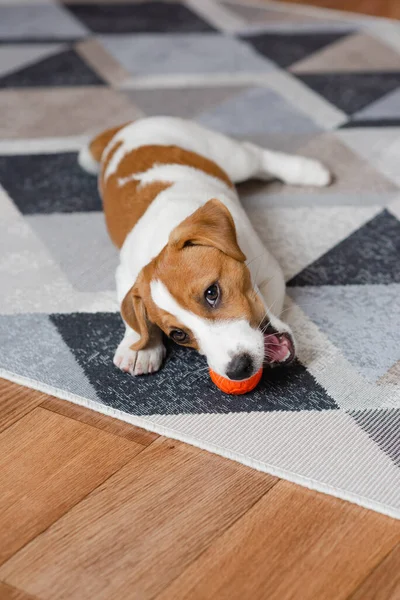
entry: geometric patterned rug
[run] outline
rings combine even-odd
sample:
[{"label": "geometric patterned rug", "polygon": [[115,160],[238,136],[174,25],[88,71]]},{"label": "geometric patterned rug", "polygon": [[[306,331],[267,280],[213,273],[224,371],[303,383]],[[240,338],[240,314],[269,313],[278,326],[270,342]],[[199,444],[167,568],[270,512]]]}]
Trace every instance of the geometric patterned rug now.
[{"label": "geometric patterned rug", "polygon": [[[133,2],[23,4],[0,0],[0,376],[195,445],[303,485],[400,518],[400,24],[387,20],[275,3],[254,4],[212,0]],[[89,134],[142,115],[166,114],[190,118],[212,128],[266,146],[324,160],[336,176],[328,189],[306,189],[253,181],[239,186],[240,196],[258,232],[281,263],[289,285],[285,312],[298,341],[298,361],[291,369],[265,371],[261,384],[248,396],[227,397],[211,383],[202,356],[169,344],[166,364],[158,374],[134,379],[113,367],[112,356],[123,330],[113,287],[118,254],[107,237],[95,179],[78,168],[76,153]]]}]

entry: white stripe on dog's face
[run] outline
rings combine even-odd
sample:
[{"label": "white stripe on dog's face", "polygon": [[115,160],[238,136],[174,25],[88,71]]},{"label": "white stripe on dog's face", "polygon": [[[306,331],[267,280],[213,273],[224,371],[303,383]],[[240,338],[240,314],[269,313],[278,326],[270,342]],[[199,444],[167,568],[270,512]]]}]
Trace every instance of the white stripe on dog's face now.
[{"label": "white stripe on dog's face", "polygon": [[165,285],[159,280],[153,280],[150,284],[152,300],[160,309],[172,315],[183,325],[191,330],[197,341],[200,353],[205,355],[211,369],[222,376],[227,377],[227,367],[234,357],[244,353],[250,355],[253,362],[253,373],[257,372],[261,368],[264,358],[264,339],[261,331],[252,327],[246,319],[238,319],[214,320],[203,318],[184,308],[176,301]]}]

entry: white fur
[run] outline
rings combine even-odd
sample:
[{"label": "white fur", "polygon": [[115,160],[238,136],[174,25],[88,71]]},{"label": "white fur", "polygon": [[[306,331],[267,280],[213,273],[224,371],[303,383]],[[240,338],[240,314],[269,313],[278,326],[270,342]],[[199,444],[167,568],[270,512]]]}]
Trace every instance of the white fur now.
[{"label": "white fur", "polygon": [[187,150],[198,153],[214,161],[225,170],[233,182],[243,181],[255,176],[269,179],[273,176],[295,185],[327,185],[330,180],[330,174],[319,162],[309,159],[266,150],[253,144],[247,143],[241,143],[219,133],[208,130],[194,122],[172,117],[151,117],[135,121],[119,131],[110,142],[104,152],[103,159],[117,142],[122,142],[120,146],[110,160],[105,173],[106,179],[116,171],[120,162],[127,153],[143,145],[176,145]]},{"label": "white fur", "polygon": [[[144,184],[159,181],[173,183],[170,187],[160,193],[126,238],[120,253],[120,264],[116,274],[118,295],[120,302],[135,281],[142,268],[156,256],[167,243],[171,231],[187,217],[212,198],[218,198],[229,210],[235,223],[239,245],[247,258],[254,285],[258,286],[268,315],[276,329],[290,331],[289,327],[279,320],[278,316],[282,309],[285,291],[283,274],[275,258],[269,253],[256,233],[240,202],[236,191],[220,180],[192,167],[172,165],[156,165],[147,171],[133,176]],[[330,180],[330,173],[317,161],[270,151],[251,144],[233,140],[221,134],[210,131],[195,123],[170,117],[153,117],[134,122],[118,132],[103,153],[103,159],[117,142],[123,142],[110,161],[106,173],[107,177],[116,171],[120,162],[127,152],[144,145],[175,145],[205,156],[221,167],[235,183],[257,176],[266,179],[277,177],[289,183],[303,185],[327,185]],[[213,369],[221,373],[225,368],[228,355],[238,347],[252,345],[251,353],[260,360],[260,334],[241,321],[208,325],[195,323],[203,351]],[[117,351],[115,362],[128,367],[129,372],[137,374],[136,364],[144,350],[133,356],[129,346],[133,344],[124,338]],[[144,357],[139,361],[161,367],[162,344],[156,351],[157,360]],[[155,293],[159,302],[166,302],[166,291],[155,287]],[[86,165],[90,162],[83,151],[80,161]],[[174,305],[173,314],[182,308]],[[126,337],[132,338],[132,334],[127,329]],[[191,323],[196,315],[190,315]],[[119,183],[126,183],[127,178]]]},{"label": "white fur", "polygon": [[161,332],[156,331],[155,335],[147,348],[138,351],[132,350],[130,347],[140,339],[140,335],[129,327],[126,327],[126,331],[123,339],[115,352],[113,361],[115,365],[123,371],[127,372],[133,376],[153,373],[159,370],[166,355],[166,351],[161,338]]},{"label": "white fur", "polygon": [[199,352],[207,357],[208,365],[216,372],[227,378],[226,370],[230,361],[236,354],[246,352],[253,358],[255,372],[261,368],[264,358],[264,339],[260,330],[252,328],[246,319],[238,319],[214,321],[203,318],[180,306],[163,283],[159,279],[151,282],[151,293],[153,301],[161,309],[176,317],[178,321],[191,330],[199,344]]},{"label": "white fur", "polygon": [[89,146],[85,146],[81,148],[81,149],[78,155],[78,162],[82,169],[89,173],[95,175],[99,173],[100,167],[99,163],[95,160],[90,151]]}]

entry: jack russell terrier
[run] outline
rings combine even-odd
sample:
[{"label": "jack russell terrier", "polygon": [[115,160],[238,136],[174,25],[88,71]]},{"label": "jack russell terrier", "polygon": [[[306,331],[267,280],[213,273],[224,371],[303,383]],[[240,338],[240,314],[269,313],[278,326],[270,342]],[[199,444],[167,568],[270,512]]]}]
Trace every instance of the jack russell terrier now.
[{"label": "jack russell terrier", "polygon": [[317,161],[264,149],[248,142],[240,142],[186,120],[167,117],[146,118],[105,131],[92,140],[79,154],[79,163],[88,172],[99,175],[99,188],[103,201],[106,222],[111,239],[120,250],[120,261],[116,274],[117,293],[126,330],[114,356],[115,365],[133,376],[159,371],[165,355],[162,332],[179,344],[196,349],[205,356],[211,369],[226,378],[238,380],[250,377],[265,364],[288,364],[295,356],[295,347],[291,329],[280,319],[285,293],[285,281],[278,263],[264,246],[240,203],[234,184],[253,178],[267,180],[277,178],[288,184],[326,186],[331,180],[329,171]]}]

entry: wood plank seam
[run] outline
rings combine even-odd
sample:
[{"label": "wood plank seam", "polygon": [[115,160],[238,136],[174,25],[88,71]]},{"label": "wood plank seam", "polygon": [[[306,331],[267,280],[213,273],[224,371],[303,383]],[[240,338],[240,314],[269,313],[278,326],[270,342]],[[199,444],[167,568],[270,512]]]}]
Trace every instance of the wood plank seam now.
[{"label": "wood plank seam", "polygon": [[[51,396],[47,396],[39,406],[44,409],[104,431],[144,446],[148,446],[160,436],[150,431],[114,417],[96,411],[96,410]],[[92,422],[98,420],[98,423]]]},{"label": "wood plank seam", "polygon": [[[18,421],[31,412],[36,408],[47,398],[47,394],[37,391],[27,387],[18,385],[6,379],[0,378],[0,403],[1,411],[0,433],[2,433]],[[8,401],[12,400],[13,410],[17,410],[17,418],[9,418],[7,409]],[[25,406],[22,410],[18,410],[21,399]]]},{"label": "wood plank seam", "polygon": [[[154,442],[146,446],[142,446],[142,449],[129,460],[107,476],[104,480],[100,482],[93,488],[89,492],[79,499],[79,501],[69,507],[70,508],[53,521],[50,523],[34,537],[30,539],[25,543],[21,546],[2,563],[0,563],[1,566],[4,565],[27,546],[36,540],[41,536],[46,533],[49,529],[67,515],[70,511],[76,507],[83,501],[100,487],[106,483],[109,479],[117,474],[121,469],[125,467],[130,463],[135,460],[135,458],[141,454],[152,446]],[[158,442],[160,439],[160,437],[153,441]]]},{"label": "wood plank seam", "polygon": [[25,591],[7,583],[0,579],[0,596],[1,600],[40,600],[38,597],[31,594],[27,594]]},{"label": "wood plank seam", "polygon": [[358,591],[362,588],[365,583],[382,565],[391,555],[400,550],[400,542],[388,551],[388,552],[377,565],[371,569],[364,579],[361,581],[347,597],[346,600],[351,600],[357,595]]},{"label": "wood plank seam", "polygon": [[[332,536],[334,529],[330,529],[330,521],[325,525],[325,519],[333,515],[336,530],[341,529],[342,544],[347,538],[351,544],[354,533],[354,517],[359,521],[358,528],[361,532],[358,538],[358,552],[357,557],[362,556],[360,545],[364,535],[364,530],[368,535],[379,536],[374,538],[380,546],[382,541],[386,539],[386,551],[382,554],[385,558],[399,543],[400,531],[397,527],[388,538],[383,532],[388,532],[392,522],[395,526],[397,522],[387,517],[384,517],[366,509],[360,509],[356,505],[335,499],[323,494],[312,492],[288,482],[281,480],[278,486],[271,487],[273,496],[270,506],[266,505],[269,497],[265,494],[230,527],[220,536],[218,536],[200,556],[189,564],[174,581],[168,584],[163,591],[156,596],[157,599],[169,600],[177,597],[188,598],[201,598],[206,597],[218,599],[222,589],[224,592],[221,597],[241,598],[239,591],[243,594],[245,588],[248,594],[252,584],[251,576],[243,588],[244,580],[238,574],[244,563],[239,561],[237,552],[241,553],[235,546],[241,537],[240,528],[244,531],[248,539],[242,539],[244,546],[243,554],[248,559],[253,555],[249,547],[252,543],[248,536],[252,528],[251,524],[252,520],[255,527],[262,527],[263,515],[267,518],[279,515],[278,521],[287,509],[292,500],[301,501],[297,508],[301,508],[300,513],[304,513],[306,518],[301,516],[302,522],[309,520],[309,524],[319,520],[319,524],[315,530],[318,539],[327,539]],[[295,598],[293,586],[299,585],[298,574],[294,578],[291,559],[285,554],[280,556],[278,564],[281,575],[276,575],[274,582],[269,581],[271,595],[267,597],[279,600],[285,598]],[[347,599],[349,594],[360,585],[360,579],[353,580],[347,590],[340,589],[336,575],[331,581],[331,595],[321,594],[322,590],[321,585],[317,589],[314,579],[311,588],[307,592],[303,587],[304,598]],[[364,557],[371,556],[370,566],[365,568],[361,579],[365,582],[365,574],[370,575],[372,564],[374,569],[381,561],[377,555],[378,563],[374,562],[372,557],[376,554],[375,550],[370,555],[364,553]],[[272,537],[273,542],[270,549],[273,553],[268,556],[271,561],[273,557],[274,541],[279,540],[279,529],[274,522],[272,529],[269,533]],[[303,538],[296,539],[299,522],[294,524],[292,540],[299,548],[298,552],[302,552]],[[238,592],[229,597],[225,587],[213,587],[215,580],[215,576],[219,571],[221,575],[216,578],[226,582],[222,585],[228,585],[230,595],[234,589]],[[301,554],[296,558],[296,565],[303,561],[306,567],[309,556],[313,555],[311,546],[303,558]],[[350,567],[349,554],[346,562],[340,566],[348,576],[353,571]],[[330,555],[329,561],[333,559],[332,564],[337,566],[332,569],[326,568],[332,579],[332,577],[340,562]],[[320,562],[320,568],[328,559],[329,553],[321,553],[321,558],[317,559],[318,554],[313,556]],[[285,519],[286,526],[291,532],[290,518],[293,513],[289,512]],[[261,593],[254,593],[257,588],[253,588],[251,598],[265,598]],[[305,545],[309,544],[309,530],[305,530]],[[310,501],[314,506],[316,513],[306,508]],[[233,579],[238,584],[238,588],[231,588]],[[230,568],[230,574],[225,573],[224,564]],[[256,554],[258,558],[264,554],[257,549]],[[365,561],[361,559],[360,566],[365,565]],[[305,568],[302,573],[307,573],[309,569]],[[329,581],[324,574],[325,584]],[[258,512],[257,521],[253,516]],[[292,506],[291,511],[296,509],[296,506]],[[338,537],[333,537],[335,544]],[[263,576],[259,570],[261,581]],[[204,596],[206,588],[208,596]],[[350,579],[355,578],[351,574]],[[383,596],[381,600],[387,600]],[[280,501],[283,501],[282,507]]]},{"label": "wood plank seam", "polygon": [[251,510],[282,480],[278,478],[276,480],[265,493],[256,500],[252,504],[248,506],[246,511],[241,514],[225,528],[221,528],[217,535],[210,539],[207,545],[199,554],[195,556],[191,562],[186,565],[185,569],[170,581],[165,589],[161,592],[155,595],[151,600],[156,600],[160,595],[165,593],[174,583],[178,579],[181,577],[183,572],[190,568],[193,563],[200,559],[203,554],[208,551],[209,547],[217,541],[221,537],[225,534],[241,520]]},{"label": "wood plank seam", "polygon": [[[46,411],[56,414],[61,415],[57,411],[50,408],[46,406],[47,399],[45,399],[44,402],[39,405],[40,408]],[[140,453],[154,443],[152,442],[147,446],[139,442],[132,442],[140,446],[142,446],[142,450],[137,454],[142,454]],[[93,429],[97,431],[102,430],[101,428],[86,422],[84,422],[84,425]],[[62,413],[62,417],[68,419],[72,421],[76,421],[81,422],[73,417],[63,414]],[[123,436],[118,436],[118,434],[107,431],[108,435],[111,435],[117,438]]]}]

